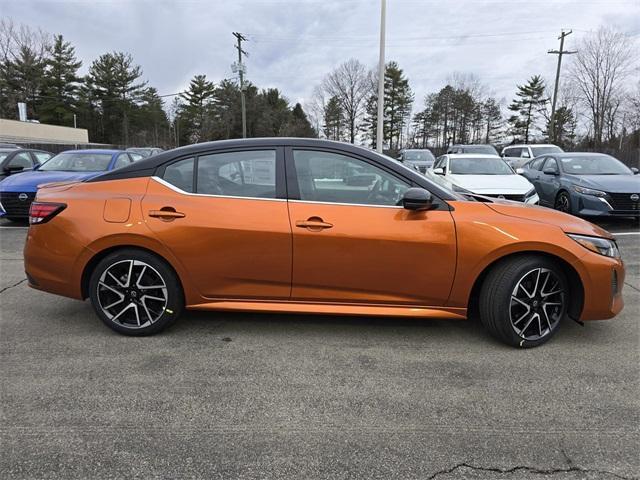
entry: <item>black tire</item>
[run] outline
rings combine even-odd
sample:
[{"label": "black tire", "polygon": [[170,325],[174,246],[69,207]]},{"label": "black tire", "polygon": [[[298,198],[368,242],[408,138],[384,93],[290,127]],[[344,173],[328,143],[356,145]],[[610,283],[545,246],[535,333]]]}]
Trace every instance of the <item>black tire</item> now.
[{"label": "black tire", "polygon": [[[568,303],[568,283],[564,273],[554,261],[541,256],[527,255],[504,260],[493,268],[484,280],[480,294],[479,306],[481,322],[492,336],[509,345],[516,347],[528,348],[541,345],[554,336],[566,314]],[[533,297],[528,296],[530,292],[534,293]]]},{"label": "black tire", "polygon": [[573,210],[570,195],[565,191],[560,191],[556,197],[554,204],[555,209],[565,213],[572,214]]},{"label": "black tire", "polygon": [[[171,267],[162,259],[144,250],[132,249],[122,249],[108,255],[98,263],[91,274],[89,282],[89,294],[91,302],[98,317],[109,327],[119,333],[134,336],[139,336],[155,334],[169,327],[179,318],[184,308],[184,296],[180,281]],[[118,309],[124,306],[126,311],[118,313]]]}]

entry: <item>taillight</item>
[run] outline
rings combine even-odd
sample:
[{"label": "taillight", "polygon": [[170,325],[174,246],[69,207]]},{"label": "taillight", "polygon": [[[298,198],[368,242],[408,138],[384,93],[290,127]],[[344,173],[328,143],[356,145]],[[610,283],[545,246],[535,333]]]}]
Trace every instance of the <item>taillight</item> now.
[{"label": "taillight", "polygon": [[40,202],[32,202],[29,213],[29,224],[41,224],[50,220],[64,209],[67,205],[62,203]]}]

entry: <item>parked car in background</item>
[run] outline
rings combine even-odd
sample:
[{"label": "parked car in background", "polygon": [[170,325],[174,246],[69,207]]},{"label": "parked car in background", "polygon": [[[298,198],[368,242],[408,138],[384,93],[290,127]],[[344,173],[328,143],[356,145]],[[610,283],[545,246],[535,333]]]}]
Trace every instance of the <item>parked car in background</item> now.
[{"label": "parked car in background", "polygon": [[19,145],[10,143],[0,143],[0,149],[17,149],[21,148]]},{"label": "parked car in background", "polygon": [[62,182],[82,180],[98,175],[103,172],[129,165],[135,161],[129,153],[119,150],[73,150],[62,152],[30,171],[13,175],[0,182],[0,217],[5,217],[12,220],[28,219],[30,205],[34,198],[39,185],[54,182]]},{"label": "parked car in background", "polygon": [[163,152],[164,150],[158,147],[133,147],[125,149],[128,152],[133,152],[142,155],[143,158],[147,158],[158,154]]},{"label": "parked car in background", "polygon": [[398,160],[410,168],[412,168],[424,174],[433,164],[435,160],[435,157],[429,149],[405,149],[400,152]]},{"label": "parked car in background", "polygon": [[30,170],[50,159],[54,154],[45,151],[32,149],[8,148],[0,148],[0,181],[11,175],[27,170]]},{"label": "parked car in background", "polygon": [[498,152],[492,145],[486,144],[470,144],[466,145],[462,144],[451,145],[447,150],[447,154],[461,154],[468,153],[488,155],[494,155],[499,156]]},{"label": "parked car in background", "polygon": [[551,207],[564,212],[582,216],[621,216],[640,217],[640,177],[637,169],[631,169],[615,158],[606,154],[573,152],[540,156],[524,165],[521,174],[534,184],[540,198],[540,204]]},{"label": "parked car in background", "polygon": [[462,154],[447,154],[438,158],[428,173],[432,176],[440,176],[453,191],[468,192],[480,195],[534,204],[538,203],[538,196],[534,187],[526,178],[515,173],[500,157],[492,155]]},{"label": "parked car in background", "polygon": [[521,167],[530,160],[541,155],[557,153],[561,153],[564,151],[559,147],[552,144],[536,144],[532,145],[524,144],[520,144],[516,145],[513,145],[503,148],[500,156],[514,169]]},{"label": "parked car in background", "polygon": [[[390,158],[352,145],[315,139],[283,138],[257,138],[201,143],[176,149],[72,185],[41,187],[31,208],[29,230],[24,251],[26,277],[30,287],[77,299],[90,298],[97,315],[107,326],[124,335],[153,335],[174,323],[185,309],[368,315],[465,319],[477,300],[481,321],[492,334],[513,347],[535,347],[550,339],[567,316],[581,320],[611,318],[623,309],[624,266],[612,235],[587,221],[551,210],[487,198],[483,201],[457,193]],[[355,170],[368,184],[346,185]],[[508,169],[499,157],[485,157],[475,163],[500,162]]]}]

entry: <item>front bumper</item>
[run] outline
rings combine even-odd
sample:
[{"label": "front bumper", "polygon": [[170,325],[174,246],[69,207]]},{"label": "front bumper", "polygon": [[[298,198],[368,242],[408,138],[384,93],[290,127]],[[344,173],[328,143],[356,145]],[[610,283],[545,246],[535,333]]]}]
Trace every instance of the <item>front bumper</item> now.
[{"label": "front bumper", "polygon": [[572,264],[582,280],[584,292],[583,308],[579,319],[584,321],[608,319],[617,315],[624,307],[622,293],[625,277],[624,262],[620,259],[615,259],[589,252]]},{"label": "front bumper", "polygon": [[574,211],[578,216],[605,217],[640,217],[640,202],[627,202],[623,203],[618,200],[613,198],[609,194],[606,198],[572,192],[572,205],[574,205]]}]

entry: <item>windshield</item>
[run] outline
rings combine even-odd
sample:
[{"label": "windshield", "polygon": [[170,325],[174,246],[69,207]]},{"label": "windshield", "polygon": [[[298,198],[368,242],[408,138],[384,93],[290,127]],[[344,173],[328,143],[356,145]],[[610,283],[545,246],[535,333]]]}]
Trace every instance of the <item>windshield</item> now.
[{"label": "windshield", "polygon": [[633,175],[633,172],[621,162],[613,157],[604,155],[592,155],[581,157],[576,156],[566,157],[560,157],[563,170],[567,173],[577,175]]},{"label": "windshield", "polygon": [[466,158],[450,158],[450,164],[449,166],[451,174],[488,175],[508,175],[514,173],[508,165],[501,158],[473,157],[468,157]]},{"label": "windshield", "polygon": [[80,153],[64,152],[55,156],[39,167],[38,171],[62,171],[83,172],[106,171],[112,158],[112,154],[96,153]]},{"label": "windshield", "polygon": [[414,161],[427,162],[434,162],[435,158],[432,153],[428,150],[408,150],[404,152],[403,157],[405,161],[411,161],[416,162]]},{"label": "windshield", "polygon": [[537,147],[532,146],[531,149],[534,157],[537,157],[541,155],[559,153],[563,153],[563,150],[559,147],[555,146],[551,146]]}]

